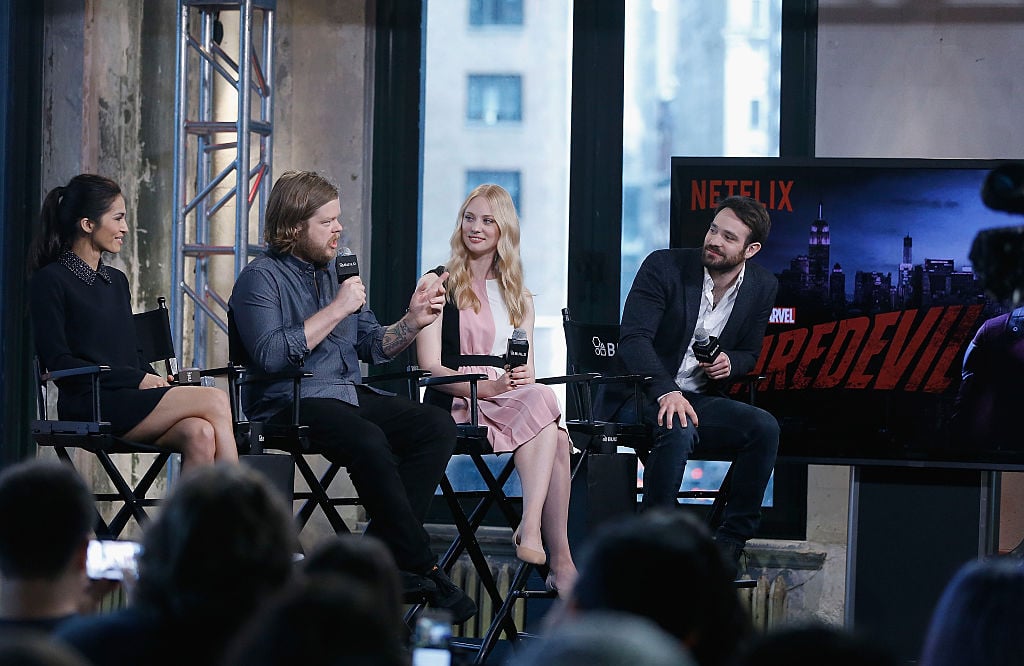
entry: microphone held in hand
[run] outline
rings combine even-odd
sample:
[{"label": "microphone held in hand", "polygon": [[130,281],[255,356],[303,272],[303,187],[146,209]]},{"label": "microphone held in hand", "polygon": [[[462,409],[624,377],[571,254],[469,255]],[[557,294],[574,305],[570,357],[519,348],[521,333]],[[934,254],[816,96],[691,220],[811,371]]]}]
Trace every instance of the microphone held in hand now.
[{"label": "microphone held in hand", "polygon": [[339,251],[336,261],[336,270],[338,282],[341,285],[345,280],[359,275],[358,261],[356,255],[347,247],[343,247]]},{"label": "microphone held in hand", "polygon": [[509,338],[505,361],[509,368],[515,368],[526,364],[528,359],[529,345],[525,330],[520,328],[515,328],[510,339]]},{"label": "microphone held in hand", "polygon": [[692,347],[695,356],[698,361],[702,363],[713,363],[716,358],[721,351],[721,348],[716,337],[712,336],[703,328],[697,328],[694,332],[694,339]]}]

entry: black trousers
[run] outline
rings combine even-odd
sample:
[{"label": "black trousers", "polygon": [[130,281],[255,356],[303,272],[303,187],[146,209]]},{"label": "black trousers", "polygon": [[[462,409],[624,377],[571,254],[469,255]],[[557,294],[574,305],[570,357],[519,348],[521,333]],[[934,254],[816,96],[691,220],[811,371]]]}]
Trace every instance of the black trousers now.
[{"label": "black trousers", "polygon": [[[430,550],[429,537],[422,524],[432,498],[454,449],[456,441],[456,426],[450,414],[436,407],[393,396],[380,395],[364,387],[357,387],[359,407],[331,398],[305,398],[300,401],[301,424],[309,426],[310,440],[315,449],[330,460],[346,467],[357,492],[371,519],[366,532],[380,539],[389,547],[400,569],[423,574],[434,564],[436,558]],[[291,411],[289,407],[273,417],[273,421],[289,420]]]}]

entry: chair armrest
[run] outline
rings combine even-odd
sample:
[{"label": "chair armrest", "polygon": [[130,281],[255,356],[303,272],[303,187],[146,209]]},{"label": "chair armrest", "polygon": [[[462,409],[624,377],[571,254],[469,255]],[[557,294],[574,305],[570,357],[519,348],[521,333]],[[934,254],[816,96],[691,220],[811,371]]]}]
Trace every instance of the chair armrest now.
[{"label": "chair armrest", "polygon": [[86,366],[55,371],[45,373],[40,376],[40,381],[51,381],[73,376],[96,375],[104,372],[108,372],[111,370],[110,366],[100,365]]},{"label": "chair armrest", "polygon": [[767,379],[767,375],[751,373],[731,379],[723,383],[722,392],[729,394],[735,394],[740,392],[745,386],[747,389],[748,401],[751,405],[755,404],[758,384],[761,380]]},{"label": "chair armrest", "polygon": [[727,385],[744,385],[762,380],[767,378],[767,376],[762,374],[755,374],[751,373],[728,380]]},{"label": "chair armrest", "polygon": [[539,384],[551,385],[568,384],[592,381],[602,376],[598,373],[584,373],[562,376],[556,376],[539,378],[534,381]]},{"label": "chair armrest", "polygon": [[601,384],[608,384],[625,383],[636,384],[646,382],[653,378],[651,376],[647,376],[635,374],[629,374],[627,375],[603,375],[596,379],[594,383]]},{"label": "chair armrest", "polygon": [[241,383],[246,384],[251,384],[266,383],[284,380],[292,380],[312,377],[313,373],[308,371],[296,370],[288,370],[280,372],[271,373],[255,378],[251,378],[247,376],[243,379]]},{"label": "chair armrest", "polygon": [[240,374],[244,371],[242,367],[229,365],[227,366],[204,369],[200,369],[200,376],[204,377],[209,376],[214,377],[231,375],[232,374]]},{"label": "chair armrest", "polygon": [[420,387],[435,386],[466,382],[474,383],[479,381],[488,380],[487,374],[458,374],[449,376],[433,376],[425,377],[419,380]]},{"label": "chair armrest", "polygon": [[475,430],[479,425],[478,418],[478,381],[487,380],[488,376],[482,373],[478,374],[460,374],[448,376],[436,376],[425,377],[419,380],[420,386],[426,387],[467,382],[470,384],[470,394],[469,398],[470,406],[470,421],[469,425]]},{"label": "chair armrest", "polygon": [[396,380],[419,380],[430,375],[429,371],[416,368],[411,368],[404,371],[379,374],[362,378],[362,384],[370,384],[379,383]]},{"label": "chair armrest", "polygon": [[50,381],[76,376],[84,376],[89,378],[92,408],[93,422],[102,422],[100,399],[100,375],[111,370],[110,366],[100,365],[94,366],[85,366],[49,372],[39,375],[40,390],[37,396],[37,409],[39,415],[45,415],[45,407],[43,398],[46,384]]}]

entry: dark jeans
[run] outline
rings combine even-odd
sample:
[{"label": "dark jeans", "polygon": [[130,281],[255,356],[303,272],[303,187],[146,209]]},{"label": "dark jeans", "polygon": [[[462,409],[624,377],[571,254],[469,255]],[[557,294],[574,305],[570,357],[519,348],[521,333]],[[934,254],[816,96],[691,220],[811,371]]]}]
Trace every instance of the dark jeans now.
[{"label": "dark jeans", "polygon": [[[309,426],[310,440],[316,450],[329,459],[346,467],[361,500],[372,520],[365,533],[381,539],[390,549],[400,570],[425,573],[436,560],[429,546],[429,537],[422,524],[435,490],[445,470],[456,444],[456,426],[450,414],[436,407],[421,404],[399,397],[381,395],[360,387],[358,393],[359,407],[332,398],[307,398],[301,400],[301,423]],[[273,417],[276,422],[289,420],[291,411],[289,407]]]},{"label": "dark jeans", "polygon": [[[749,404],[723,396],[683,392],[697,414],[699,426],[682,427],[677,415],[670,430],[657,425],[658,404],[644,401],[644,421],[654,426],[654,445],[645,460],[643,509],[675,506],[687,462],[694,451],[702,458],[715,459],[716,454],[734,461],[732,485],[723,515],[723,521],[716,533],[716,539],[741,545],[754,535],[760,520],[760,507],[775,463],[779,440],[779,423],[770,413]],[[632,400],[622,410],[632,410]]]}]

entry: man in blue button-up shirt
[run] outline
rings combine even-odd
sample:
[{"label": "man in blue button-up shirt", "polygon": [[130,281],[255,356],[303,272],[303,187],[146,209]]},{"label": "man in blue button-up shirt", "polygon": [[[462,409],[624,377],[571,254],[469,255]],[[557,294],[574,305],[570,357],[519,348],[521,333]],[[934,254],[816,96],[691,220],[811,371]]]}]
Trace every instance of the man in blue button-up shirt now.
[{"label": "man in blue button-up shirt", "polygon": [[[341,231],[339,195],[336,187],[317,173],[287,172],[276,183],[267,202],[265,237],[269,251],[249,264],[240,274],[229,303],[230,316],[249,360],[248,373],[251,378],[298,367],[313,374],[301,382],[301,421],[309,427],[309,440],[332,461],[345,465],[372,521],[366,532],[383,540],[393,554],[408,588],[420,585],[433,595],[433,604],[450,609],[457,623],[476,615],[476,605],[437,568],[422,521],[455,446],[456,432],[451,416],[443,410],[388,394],[361,384],[359,360],[374,364],[388,361],[411,344],[420,330],[437,318],[444,304],[444,280],[448,275],[427,274],[418,284],[405,315],[390,327],[381,325],[366,305],[365,287],[357,275],[338,283],[334,271]],[[291,415],[291,380],[246,385],[242,395],[243,408],[250,420],[287,422]]]}]

